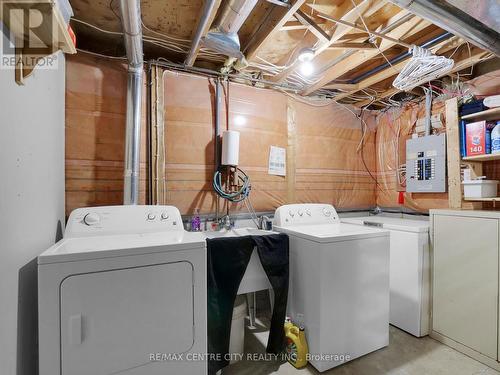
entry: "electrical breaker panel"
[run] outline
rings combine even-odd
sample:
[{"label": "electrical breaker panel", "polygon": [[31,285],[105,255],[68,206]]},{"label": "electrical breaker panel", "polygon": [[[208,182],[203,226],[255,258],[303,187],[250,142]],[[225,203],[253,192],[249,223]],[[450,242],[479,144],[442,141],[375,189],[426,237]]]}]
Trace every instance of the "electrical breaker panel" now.
[{"label": "electrical breaker panel", "polygon": [[406,192],[446,192],[446,142],[445,133],[438,135],[433,135],[422,137],[409,139],[406,143]]}]

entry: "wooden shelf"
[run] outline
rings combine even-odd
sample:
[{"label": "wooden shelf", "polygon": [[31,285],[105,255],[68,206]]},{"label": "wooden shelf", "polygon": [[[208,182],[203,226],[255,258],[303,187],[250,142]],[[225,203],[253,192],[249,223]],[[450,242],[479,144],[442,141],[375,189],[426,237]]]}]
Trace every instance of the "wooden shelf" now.
[{"label": "wooden shelf", "polygon": [[462,158],[462,161],[479,162],[496,160],[500,160],[500,153],[495,153],[497,154],[489,154],[473,156],[470,156]]},{"label": "wooden shelf", "polygon": [[479,120],[477,121],[486,120],[500,120],[500,107],[496,107],[498,108],[494,108],[479,112],[467,115],[461,117],[462,120]]},{"label": "wooden shelf", "polygon": [[491,198],[464,198],[465,201],[470,201],[487,202],[500,202],[500,197],[493,197]]}]

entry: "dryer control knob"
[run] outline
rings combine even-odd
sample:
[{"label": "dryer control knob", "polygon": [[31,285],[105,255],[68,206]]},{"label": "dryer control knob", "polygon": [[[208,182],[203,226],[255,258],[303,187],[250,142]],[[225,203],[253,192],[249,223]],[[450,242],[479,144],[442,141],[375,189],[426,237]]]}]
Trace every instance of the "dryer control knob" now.
[{"label": "dryer control knob", "polygon": [[161,214],[161,218],[162,220],[166,220],[170,217],[169,216],[168,212],[162,212]]},{"label": "dryer control knob", "polygon": [[91,226],[96,225],[100,223],[100,216],[96,213],[88,213],[84,216],[83,221],[86,225]]},{"label": "dryer control knob", "polygon": [[293,210],[289,210],[289,215],[290,217],[294,217],[295,214]]},{"label": "dryer control knob", "polygon": [[155,219],[156,217],[154,213],[149,213],[147,216],[147,220],[151,220],[150,221]]},{"label": "dryer control knob", "polygon": [[326,207],[323,210],[323,212],[324,216],[329,217],[330,217],[332,213],[330,209]]},{"label": "dryer control knob", "polygon": [[303,216],[303,211],[299,209],[298,211],[298,215],[301,216]]}]

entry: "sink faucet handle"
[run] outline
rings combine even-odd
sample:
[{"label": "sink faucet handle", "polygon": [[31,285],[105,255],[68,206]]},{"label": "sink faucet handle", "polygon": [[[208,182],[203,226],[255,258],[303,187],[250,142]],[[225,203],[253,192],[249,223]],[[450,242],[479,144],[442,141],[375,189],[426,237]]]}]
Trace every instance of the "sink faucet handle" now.
[{"label": "sink faucet handle", "polygon": [[263,215],[261,216],[260,217],[260,221],[259,223],[260,229],[267,230],[271,230],[272,228],[272,221],[268,216],[264,215]]}]

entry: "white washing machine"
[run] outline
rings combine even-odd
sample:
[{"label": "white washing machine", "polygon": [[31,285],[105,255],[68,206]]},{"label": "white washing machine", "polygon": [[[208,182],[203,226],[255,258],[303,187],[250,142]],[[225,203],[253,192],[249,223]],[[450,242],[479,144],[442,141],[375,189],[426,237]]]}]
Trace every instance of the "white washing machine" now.
[{"label": "white washing machine", "polygon": [[320,373],[388,345],[389,341],[389,231],[341,223],[334,206],[326,204],[293,204],[282,206],[276,210],[274,222],[274,230],[288,234],[290,239],[290,287],[288,312],[294,322],[305,327],[310,352],[309,361]]},{"label": "white washing machine", "polygon": [[430,273],[429,234],[429,221],[396,218],[377,215],[378,216],[344,218],[341,222],[362,225],[366,225],[390,230],[390,323],[395,326],[417,337],[426,336],[429,332],[430,310]]},{"label": "white washing machine", "polygon": [[207,353],[206,304],[206,243],[203,234],[184,231],[179,210],[172,206],[109,206],[77,209],[71,213],[63,239],[38,257],[39,319],[39,375],[87,375],[124,374],[128,375],[179,374],[207,374],[206,358],[199,358],[198,353]]}]

